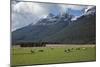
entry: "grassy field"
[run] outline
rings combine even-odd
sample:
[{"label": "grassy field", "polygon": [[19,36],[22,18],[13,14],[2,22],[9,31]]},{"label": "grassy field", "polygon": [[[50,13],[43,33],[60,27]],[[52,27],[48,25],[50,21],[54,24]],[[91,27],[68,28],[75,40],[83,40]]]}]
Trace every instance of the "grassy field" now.
[{"label": "grassy field", "polygon": [[[96,59],[96,50],[95,45],[64,45],[60,46],[59,44],[59,46],[55,45],[53,46],[49,45],[46,47],[36,47],[30,48],[32,47],[27,48],[29,47],[25,48],[18,47],[14,47],[10,50],[12,50],[11,57],[11,65],[29,65],[34,64],[32,65],[37,64],[43,64],[58,63],[72,62],[87,61],[95,61]],[[71,50],[69,52],[65,52],[65,50],[69,50],[67,49]],[[35,52],[31,53],[31,50]],[[43,50],[41,53],[40,50]]]}]

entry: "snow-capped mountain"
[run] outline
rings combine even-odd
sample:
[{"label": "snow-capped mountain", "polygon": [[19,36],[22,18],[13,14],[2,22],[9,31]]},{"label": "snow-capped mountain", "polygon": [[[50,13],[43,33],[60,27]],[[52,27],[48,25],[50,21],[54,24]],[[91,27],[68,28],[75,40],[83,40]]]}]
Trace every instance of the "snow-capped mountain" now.
[{"label": "snow-capped mountain", "polygon": [[45,17],[41,18],[36,24],[33,25],[49,25],[57,23],[57,19],[56,16],[55,16],[51,13],[50,13],[44,18]]},{"label": "snow-capped mountain", "polygon": [[66,22],[64,23],[69,23],[73,17],[73,16],[67,13],[60,14],[56,16],[51,13],[49,14],[44,18],[42,18],[35,24],[33,25],[50,25],[55,24],[62,23]]},{"label": "snow-capped mountain", "polygon": [[[47,42],[51,43],[49,42],[64,43],[71,43],[69,44],[75,43],[73,44],[78,43],[95,43],[95,27],[96,23],[95,14],[93,14],[95,9],[96,8],[90,8],[92,9],[88,9],[85,14],[79,17],[74,21],[71,21],[71,20],[73,17],[67,13],[61,14],[63,15],[58,15],[56,16],[52,14],[48,14],[45,18],[38,19],[40,20],[35,24],[33,25],[31,24],[22,28],[16,30],[12,32],[12,42],[28,41],[37,42]],[[57,19],[55,20],[52,19]]]},{"label": "snow-capped mountain", "polygon": [[[89,6],[77,5],[68,5],[64,4],[66,5],[62,4],[50,4],[42,3],[28,2],[21,2],[14,0],[12,1],[11,2],[12,6],[11,4],[12,10],[12,20],[11,18],[12,24],[12,29],[11,27],[12,31],[14,31],[21,28],[26,26],[30,24],[35,25],[33,24],[38,24],[36,23],[44,18],[45,19],[49,18],[48,19],[48,24],[54,24],[57,22],[53,23],[52,22],[57,20],[58,21],[60,22],[61,19],[63,21],[64,20],[65,22],[69,19],[65,18],[67,19],[62,19],[64,18],[63,13],[64,15],[64,12],[68,11],[68,14],[70,14],[74,16],[76,16],[71,19],[75,21],[76,19],[77,21],[78,16],[79,18],[82,13],[82,12],[81,10]],[[44,25],[47,23],[43,22],[45,23],[41,22],[43,23],[39,23]],[[51,16],[48,14],[52,13]],[[58,19],[58,17],[60,17],[62,18]],[[59,15],[60,13],[60,16]]]},{"label": "snow-capped mountain", "polygon": [[94,6],[90,7],[89,7],[85,9],[84,15],[92,15],[96,14],[96,7]]},{"label": "snow-capped mountain", "polygon": [[84,16],[88,15],[87,16],[91,15],[95,15],[96,13],[96,6],[92,6],[85,8],[83,11],[82,15],[78,16],[75,16],[70,20],[74,21],[83,16]]}]

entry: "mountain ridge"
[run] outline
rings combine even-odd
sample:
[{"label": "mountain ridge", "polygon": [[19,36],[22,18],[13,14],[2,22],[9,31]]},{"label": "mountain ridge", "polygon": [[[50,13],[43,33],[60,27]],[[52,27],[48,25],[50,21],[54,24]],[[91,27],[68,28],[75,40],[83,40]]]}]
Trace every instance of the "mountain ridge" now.
[{"label": "mountain ridge", "polygon": [[[51,15],[51,17],[47,16],[49,17],[42,19],[40,21],[39,20],[37,24],[33,25],[31,25],[31,24],[27,26],[12,32],[12,42],[30,41],[35,42],[47,42],[52,43],[50,42],[63,43],[72,43],[70,44],[77,43],[95,43],[95,24],[96,26],[95,19],[96,21],[95,16],[95,11],[91,11],[94,9],[95,10],[94,6],[93,8],[92,8],[88,10],[87,11],[85,14],[77,18],[77,20],[73,21],[71,21],[71,20],[73,16],[68,14],[69,13],[66,13],[61,16],[55,16]],[[56,18],[56,20],[51,20],[55,18]],[[46,24],[48,23],[54,23],[52,24]],[[44,24],[39,24],[41,23],[46,23]],[[47,20],[44,20],[45,19]]]}]

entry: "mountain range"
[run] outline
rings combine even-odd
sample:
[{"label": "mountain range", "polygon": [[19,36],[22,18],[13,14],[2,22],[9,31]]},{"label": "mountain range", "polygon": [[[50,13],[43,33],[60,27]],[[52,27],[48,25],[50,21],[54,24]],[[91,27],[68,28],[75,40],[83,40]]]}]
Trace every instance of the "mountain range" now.
[{"label": "mountain range", "polygon": [[68,13],[67,12],[65,13],[60,14],[56,16],[51,13],[49,14],[44,18],[40,18],[37,22],[36,24],[32,24],[32,23],[28,25],[16,30],[12,32],[12,41],[13,43],[22,42],[42,42],[55,43],[59,43],[74,44],[80,44],[95,43],[96,41],[95,42],[96,38],[96,8],[95,6],[91,8],[85,10],[84,14],[77,18],[77,19],[72,21],[72,20],[74,17],[75,16],[71,15]]}]

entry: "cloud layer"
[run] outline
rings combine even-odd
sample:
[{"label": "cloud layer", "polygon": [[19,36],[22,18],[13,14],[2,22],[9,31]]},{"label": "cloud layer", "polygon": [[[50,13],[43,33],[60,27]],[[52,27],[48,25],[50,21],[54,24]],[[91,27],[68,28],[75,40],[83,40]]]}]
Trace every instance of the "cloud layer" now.
[{"label": "cloud layer", "polygon": [[73,10],[77,10],[80,11],[85,8],[87,8],[87,6],[73,5],[58,4],[43,3],[29,2],[12,2],[12,31],[25,26],[30,24],[31,23],[35,24],[41,17],[45,17],[46,16],[50,13],[52,13],[56,15],[60,13],[60,12],[64,12],[69,8]]}]

